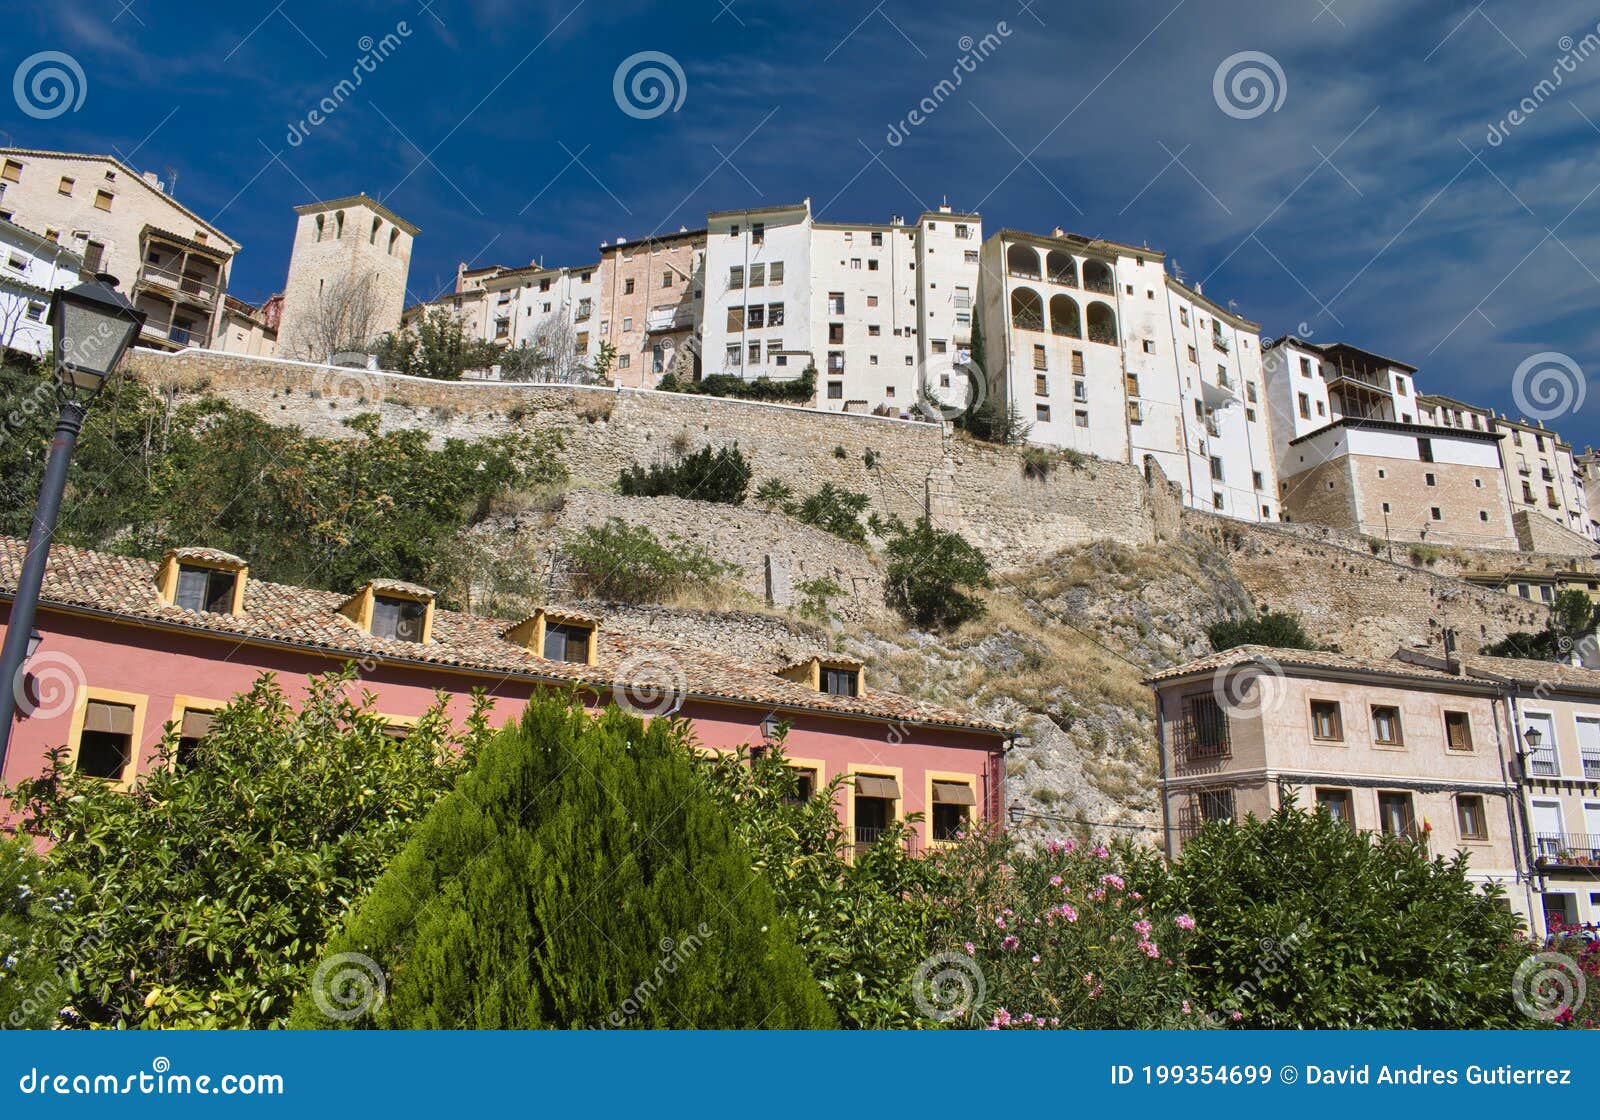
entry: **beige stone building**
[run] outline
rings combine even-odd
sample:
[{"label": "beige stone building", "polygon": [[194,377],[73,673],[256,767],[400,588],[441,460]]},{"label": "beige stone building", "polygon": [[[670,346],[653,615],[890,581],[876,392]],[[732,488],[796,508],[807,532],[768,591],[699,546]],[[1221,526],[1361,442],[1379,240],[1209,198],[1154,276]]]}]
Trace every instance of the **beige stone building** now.
[{"label": "beige stone building", "polygon": [[0,217],[34,231],[83,256],[85,272],[112,274],[119,282],[119,289],[148,317],[138,344],[166,349],[211,346],[220,326],[231,263],[240,245],[172,197],[156,173],[141,174],[112,156],[0,147]]},{"label": "beige stone building", "polygon": [[681,353],[686,376],[694,377],[697,354],[692,344],[699,326],[705,281],[706,229],[697,229],[635,241],[622,240],[603,246],[593,298],[594,347],[609,341],[617,350],[611,378],[621,386],[652,388],[666,372],[678,368]]},{"label": "beige stone building", "polygon": [[1541,424],[1533,424],[1500,416],[1494,422],[1496,430],[1506,434],[1502,447],[1503,468],[1512,507],[1515,512],[1537,513],[1572,533],[1594,540],[1585,484],[1576,467],[1571,446]]},{"label": "beige stone building", "polygon": [[1271,814],[1291,791],[1302,809],[1324,809],[1354,829],[1422,844],[1434,855],[1466,851],[1473,879],[1502,886],[1513,909],[1527,917],[1534,909],[1533,887],[1521,871],[1529,865],[1513,773],[1513,748],[1496,681],[1397,660],[1373,662],[1341,654],[1245,646],[1197,659],[1150,678],[1157,699],[1161,758],[1161,788],[1169,851],[1174,853],[1208,821]]},{"label": "beige stone building", "polygon": [[[1520,805],[1528,860],[1524,870],[1535,898],[1535,933],[1544,934],[1554,920],[1567,926],[1600,921],[1600,672],[1561,664],[1466,655],[1456,664],[1463,676],[1496,686],[1520,789]],[[1445,668],[1441,659],[1405,652],[1400,657],[1422,669]]]},{"label": "beige stone building", "polygon": [[286,284],[277,345],[278,356],[323,361],[339,350],[362,350],[380,335],[398,329],[405,304],[412,246],[419,229],[375,200],[362,194],[296,207],[297,223]]},{"label": "beige stone building", "polygon": [[259,357],[273,357],[276,352],[278,322],[282,304],[282,295],[272,296],[262,307],[256,307],[231,295],[225,295],[218,328],[211,348],[226,352]]}]

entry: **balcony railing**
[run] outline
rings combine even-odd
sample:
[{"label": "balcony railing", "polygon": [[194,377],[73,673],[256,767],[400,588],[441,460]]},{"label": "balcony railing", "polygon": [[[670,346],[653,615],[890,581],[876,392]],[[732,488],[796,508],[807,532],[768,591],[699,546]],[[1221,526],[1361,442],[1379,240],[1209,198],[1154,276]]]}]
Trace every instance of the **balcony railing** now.
[{"label": "balcony railing", "polygon": [[1553,834],[1545,833],[1535,835],[1535,847],[1538,864],[1547,867],[1587,867],[1600,870],[1600,834]]},{"label": "balcony railing", "polygon": [[1559,764],[1555,748],[1551,746],[1531,750],[1528,755],[1528,773],[1533,776],[1546,777],[1555,777],[1559,775]]},{"label": "balcony railing", "polygon": [[138,275],[138,281],[149,286],[176,292],[206,304],[215,303],[218,289],[216,279],[179,273],[155,265],[143,264]]},{"label": "balcony railing", "polygon": [[169,341],[180,346],[204,347],[207,343],[207,324],[202,323],[187,328],[177,324],[155,322],[147,320],[140,333],[144,336]]},{"label": "balcony railing", "polygon": [[1219,351],[1226,353],[1230,351],[1231,345],[1229,341],[1226,337],[1219,334],[1213,336],[1212,343],[1214,348]]},{"label": "balcony railing", "polygon": [[[859,826],[855,828],[855,840],[854,849],[857,855],[864,852],[880,841],[884,836],[896,830],[889,828],[877,828]],[[923,845],[919,834],[915,831],[905,831],[902,836],[902,845],[908,854],[919,855],[923,853]]]},{"label": "balcony railing", "polygon": [[1582,754],[1582,761],[1585,780],[1600,780],[1600,751],[1594,751],[1584,750]]}]

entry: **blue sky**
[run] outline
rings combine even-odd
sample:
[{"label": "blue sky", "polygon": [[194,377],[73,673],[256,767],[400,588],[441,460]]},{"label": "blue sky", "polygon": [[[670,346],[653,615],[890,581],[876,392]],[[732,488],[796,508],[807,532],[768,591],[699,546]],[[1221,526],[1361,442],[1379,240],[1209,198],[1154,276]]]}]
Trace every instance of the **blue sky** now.
[{"label": "blue sky", "polygon": [[[1085,0],[759,3],[755,0],[463,0],[225,5],[87,0],[17,10],[0,62],[8,75],[40,50],[70,53],[86,77],[82,107],[42,121],[3,104],[0,129],[20,145],[122,154],[141,170],[177,169],[176,196],[242,242],[233,290],[256,301],[282,286],[294,204],[366,190],[421,227],[412,267],[412,297],[429,298],[450,283],[456,263],[580,263],[597,258],[599,241],[701,224],[705,211],[810,198],[822,218],[877,221],[941,203],[982,210],[987,228],[1064,229],[1162,249],[1211,295],[1278,333],[1347,340],[1419,365],[1424,388],[1513,411],[1512,372],[1533,355],[1554,350],[1592,373],[1600,360],[1600,54],[1579,58],[1600,14],[1586,5],[1489,0],[1481,5],[1360,0]],[[656,116],[627,115],[612,94],[619,63],[646,50],[671,56],[683,73],[683,104]],[[299,145],[288,134],[386,34],[399,43]],[[1243,51],[1270,56],[1268,109],[1231,90],[1223,63]],[[989,34],[994,45],[898,144],[888,134]],[[1553,423],[1579,447],[1600,441],[1600,393]],[[1517,125],[1507,115],[1530,97],[1535,108]],[[1559,70],[1559,87],[1535,88]]]}]

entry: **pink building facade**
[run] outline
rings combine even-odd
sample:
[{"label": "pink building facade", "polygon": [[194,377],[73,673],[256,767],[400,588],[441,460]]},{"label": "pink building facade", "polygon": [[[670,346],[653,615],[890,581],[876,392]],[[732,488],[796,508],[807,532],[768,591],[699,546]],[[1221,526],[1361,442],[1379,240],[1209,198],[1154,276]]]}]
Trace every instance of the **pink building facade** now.
[{"label": "pink building facade", "polygon": [[[469,712],[474,687],[493,699],[496,726],[518,717],[530,696],[549,687],[574,688],[591,708],[616,702],[648,718],[668,714],[690,721],[701,749],[720,751],[763,746],[775,721],[789,723],[784,753],[816,789],[845,774],[837,800],[840,817],[863,843],[894,821],[919,813],[912,844],[937,847],[968,821],[999,818],[1005,808],[1003,755],[1011,733],[999,725],[870,688],[861,663],[821,656],[769,672],[709,651],[606,630],[602,617],[551,608],[517,622],[475,618],[436,608],[427,589],[380,579],[348,596],[256,581],[242,560],[207,549],[176,550],[160,564],[58,546],[53,550],[36,627],[43,639],[26,667],[21,706],[0,780],[8,784],[44,771],[50,750],[60,747],[84,771],[126,787],[159,762],[157,747],[170,726],[179,738],[203,738],[208,716],[270,671],[293,703],[312,676],[356,665],[352,695],[367,691],[399,735],[445,693],[457,723]],[[0,538],[0,617],[8,616],[23,549],[21,541]]]}]

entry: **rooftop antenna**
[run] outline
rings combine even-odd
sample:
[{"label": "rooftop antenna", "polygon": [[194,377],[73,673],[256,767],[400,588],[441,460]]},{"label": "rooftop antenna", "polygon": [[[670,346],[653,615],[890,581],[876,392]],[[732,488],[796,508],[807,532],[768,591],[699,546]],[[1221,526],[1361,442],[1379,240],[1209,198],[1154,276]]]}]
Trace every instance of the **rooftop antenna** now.
[{"label": "rooftop antenna", "polygon": [[166,171],[167,193],[169,197],[176,199],[176,184],[178,180],[179,174],[178,170],[172,166],[167,166]]}]

